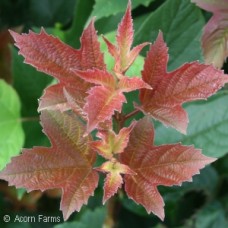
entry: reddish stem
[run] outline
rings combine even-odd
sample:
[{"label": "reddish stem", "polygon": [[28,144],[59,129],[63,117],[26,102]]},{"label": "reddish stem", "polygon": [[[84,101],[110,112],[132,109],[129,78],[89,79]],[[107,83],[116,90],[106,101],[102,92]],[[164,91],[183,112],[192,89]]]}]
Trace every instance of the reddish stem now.
[{"label": "reddish stem", "polygon": [[133,111],[124,116],[124,121],[125,121],[135,115],[139,113],[141,111],[137,109],[134,109]]},{"label": "reddish stem", "polygon": [[35,121],[39,121],[40,120],[39,116],[35,116],[33,117],[24,117],[20,119],[22,123],[23,122]]},{"label": "reddish stem", "polygon": [[[107,214],[103,227],[106,228],[112,228],[116,226],[116,219],[117,213],[119,206],[116,196],[115,196],[110,199],[109,200],[107,206]],[[126,115],[121,114],[123,113],[115,112],[114,117],[115,122],[116,120],[116,125],[115,132],[118,133],[124,126],[125,121],[140,112],[140,111],[136,109]]]}]

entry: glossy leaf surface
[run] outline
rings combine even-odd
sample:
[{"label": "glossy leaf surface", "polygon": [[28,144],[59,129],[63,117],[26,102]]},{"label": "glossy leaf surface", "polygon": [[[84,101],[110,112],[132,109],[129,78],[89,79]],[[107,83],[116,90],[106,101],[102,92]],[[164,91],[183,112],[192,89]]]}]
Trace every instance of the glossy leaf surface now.
[{"label": "glossy leaf surface", "polygon": [[102,164],[102,166],[96,169],[102,172],[107,173],[107,175],[105,179],[104,188],[103,204],[112,196],[114,195],[121,186],[123,183],[123,179],[121,175],[121,174],[130,175],[135,175],[135,172],[133,171],[127,166],[118,162],[116,159],[112,159],[112,160],[106,162]]},{"label": "glossy leaf surface", "polygon": [[114,134],[116,133],[112,130],[102,130],[102,129],[97,133],[97,137],[98,137],[102,140],[98,140],[91,143],[91,146],[102,156],[107,159],[111,159],[116,154],[122,153],[126,147],[128,143],[130,134],[132,130],[135,125],[135,121],[134,123],[132,123],[130,127],[126,128],[122,128],[118,134]]},{"label": "glossy leaf surface", "polygon": [[170,144],[158,146],[153,145],[154,135],[154,131],[153,126],[148,117],[146,117],[139,121],[133,130],[127,147],[124,153],[121,154],[121,162],[126,165],[137,174],[133,176],[124,176],[126,194],[137,203],[142,204],[146,209],[148,213],[152,212],[157,215],[160,219],[164,220],[164,203],[162,198],[157,189],[158,184],[167,186],[178,185],[185,181],[191,181],[193,175],[198,174],[200,169],[201,169],[206,165],[216,160],[202,155],[200,150],[196,149],[192,146],[184,146],[180,144]]},{"label": "glossy leaf surface", "polygon": [[121,112],[122,106],[126,99],[123,92],[128,92],[136,90],[142,88],[146,88],[151,89],[151,87],[141,79],[133,77],[134,78],[129,78],[121,75],[120,80],[109,72],[96,69],[92,70],[82,71],[76,71],[77,75],[86,81],[92,83],[100,85],[98,86],[94,86],[88,91],[89,95],[86,99],[86,104],[84,110],[88,115],[88,120],[87,131],[90,132],[95,129],[100,122],[104,122],[106,120],[110,120],[115,111]]},{"label": "glossy leaf surface", "polygon": [[168,50],[163,38],[162,33],[160,33],[156,41],[151,47],[145,60],[144,68],[142,72],[142,79],[146,82],[154,89],[150,90],[143,89],[140,94],[140,98],[142,105],[139,109],[155,118],[163,123],[164,125],[173,127],[179,131],[186,134],[186,131],[188,123],[188,117],[186,112],[181,106],[183,103],[194,100],[205,99],[213,94],[223,86],[228,81],[228,77],[224,75],[222,71],[217,70],[211,66],[197,63],[199,62],[186,63],[176,70],[171,72],[167,72]]},{"label": "glossy leaf surface", "polygon": [[43,111],[41,117],[42,124],[45,132],[50,139],[52,144],[51,148],[43,147],[35,147],[32,149],[24,149],[22,155],[13,158],[10,164],[0,173],[0,177],[8,181],[10,185],[14,185],[17,187],[25,187],[28,191],[37,190],[45,190],[55,188],[61,188],[62,190],[61,211],[62,209],[65,221],[75,210],[79,211],[83,204],[87,203],[89,197],[93,194],[98,182],[98,174],[91,168],[95,160],[95,154],[88,145],[89,137],[83,137],[84,128],[78,117],[71,113],[65,113],[50,111]]},{"label": "glossy leaf surface", "polygon": [[117,73],[125,73],[132,64],[136,58],[139,54],[143,47],[144,47],[149,43],[144,43],[139,45],[135,47],[131,50],[131,48],[133,41],[133,35],[134,35],[132,18],[131,15],[131,4],[129,1],[128,6],[126,12],[120,23],[118,27],[116,38],[117,43],[117,47],[110,42],[104,37],[104,39],[108,47],[110,54],[114,57],[115,61],[114,71]]}]

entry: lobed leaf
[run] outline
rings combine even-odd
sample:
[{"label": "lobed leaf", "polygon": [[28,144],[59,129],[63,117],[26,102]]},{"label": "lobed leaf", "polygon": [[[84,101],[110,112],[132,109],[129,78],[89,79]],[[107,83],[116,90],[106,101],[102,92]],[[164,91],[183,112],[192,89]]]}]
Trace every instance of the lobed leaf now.
[{"label": "lobed leaf", "polygon": [[151,86],[153,90],[142,89],[140,93],[140,100],[142,104],[139,108],[141,110],[145,113],[150,115],[164,124],[164,125],[172,127],[183,133],[186,133],[188,122],[188,117],[186,112],[181,106],[183,103],[194,100],[205,99],[213,94],[223,86],[228,80],[228,76],[225,76],[222,71],[217,70],[211,66],[197,63],[199,62],[186,63],[176,70],[169,73],[166,72],[166,70],[168,59],[167,47],[163,39],[162,33],[160,33],[155,43],[151,47],[145,60],[145,64],[142,73],[143,80]]},{"label": "lobed leaf", "polygon": [[86,69],[94,67],[101,69],[105,69],[105,65],[103,61],[103,55],[100,51],[100,46],[97,40],[97,36],[94,27],[94,21],[92,21],[87,28],[83,33],[81,39],[81,49],[76,50],[65,44],[57,38],[47,34],[43,28],[39,34],[35,34],[31,30],[29,34],[24,34],[20,35],[12,31],[11,30],[11,34],[16,42],[15,45],[20,49],[19,53],[25,57],[25,62],[33,66],[38,70],[51,75],[61,81],[67,82],[73,79],[77,76],[72,72],[72,68],[82,69]]},{"label": "lobed leaf", "polygon": [[20,49],[19,53],[25,57],[25,63],[29,64],[33,66],[38,70],[51,75],[55,77],[60,80],[67,80],[72,79],[75,75],[69,69],[76,66],[80,68],[80,60],[79,62],[80,57],[78,51],[63,43],[59,39],[47,34],[43,28],[39,34],[35,34],[31,30],[29,34],[24,34],[20,35],[12,31],[11,30],[11,34],[16,42],[15,45]]},{"label": "lobed leaf", "polygon": [[86,99],[86,104],[84,108],[85,113],[87,113],[88,119],[87,131],[90,132],[95,129],[100,122],[104,122],[106,120],[110,120],[115,111],[121,112],[123,102],[126,102],[125,95],[124,97],[123,92],[128,92],[139,89],[144,88],[152,89],[151,87],[141,79],[136,77],[132,78],[127,77],[119,74],[120,79],[105,70],[93,69],[92,70],[82,71],[76,71],[78,76],[88,82],[100,85],[93,87],[88,91],[89,95]]},{"label": "lobed leaf", "polygon": [[34,66],[38,70],[51,75],[59,80],[61,82],[56,86],[49,87],[41,99],[39,110],[52,109],[66,110],[70,108],[73,110],[77,110],[75,106],[79,107],[81,110],[85,103],[84,99],[86,95],[86,91],[91,87],[91,84],[86,82],[78,77],[78,76],[72,69],[84,70],[91,69],[95,67],[99,69],[105,69],[105,64],[103,59],[103,55],[100,51],[100,47],[94,26],[94,22],[93,20],[84,31],[81,38],[81,49],[76,50],[63,43],[59,39],[47,34],[43,28],[40,34],[36,34],[32,32],[20,35],[11,31],[11,33],[16,42],[16,46],[20,49],[19,53],[25,57],[25,62]]},{"label": "lobed leaf", "polygon": [[117,34],[116,36],[117,46],[114,45],[110,42],[104,37],[103,37],[105,42],[106,42],[108,49],[111,55],[114,57],[115,61],[114,71],[117,73],[125,73],[135,60],[142,48],[146,46],[149,43],[144,43],[139,45],[135,47],[131,50],[131,48],[133,41],[133,37],[134,33],[133,28],[133,24],[131,14],[131,3],[129,0],[128,4],[127,9],[123,18],[118,26]]},{"label": "lobed leaf", "polygon": [[[168,129],[160,124],[156,126],[156,144],[172,143],[181,142],[186,145],[194,145],[197,147],[202,149],[205,155],[214,157],[219,158],[227,154],[228,143],[227,139],[228,135],[228,107],[227,103],[228,97],[224,90],[224,93],[221,92],[213,96],[207,101],[203,101],[198,104],[198,102],[187,105],[186,110],[188,112],[191,124],[189,126],[187,135],[181,134],[173,129]],[[217,110],[213,112],[211,110]]]},{"label": "lobed leaf", "polygon": [[123,179],[121,175],[119,174],[135,175],[135,172],[133,171],[127,166],[118,162],[117,160],[113,158],[113,159],[102,164],[100,167],[99,167],[95,169],[101,172],[108,173],[106,177],[104,185],[104,189],[103,204],[112,196],[114,195],[121,186],[123,183]]},{"label": "lobed leaf", "polygon": [[62,188],[62,198],[60,207],[63,212],[65,221],[75,210],[79,211],[82,205],[87,203],[89,196],[93,195],[93,193],[98,183],[98,174],[91,168],[96,159],[95,154],[88,145],[90,139],[88,136],[83,138],[84,127],[77,116],[75,114],[66,112],[63,113],[55,111],[43,111],[41,115],[41,120],[43,125],[44,131],[47,135],[52,143],[52,147],[35,147],[32,149],[24,149],[22,155],[13,158],[11,162],[0,174],[0,178],[9,182],[9,185],[14,185],[17,187],[25,187],[28,191],[37,190],[45,190],[55,188]]},{"label": "lobed leaf", "polygon": [[105,179],[104,188],[103,204],[105,204],[105,202],[115,194],[117,193],[118,189],[122,186],[123,182],[123,180],[122,176],[118,173],[114,173],[110,172],[111,173],[108,173]]},{"label": "lobed leaf", "polygon": [[126,147],[128,143],[130,134],[132,130],[135,125],[135,122],[133,122],[130,127],[126,128],[122,128],[118,134],[114,134],[116,133],[114,131],[110,129],[106,130],[100,129],[102,130],[98,131],[97,136],[102,140],[98,140],[91,143],[91,146],[102,156],[107,159],[111,159],[116,154],[122,153]]},{"label": "lobed leaf", "polygon": [[125,183],[125,188],[127,195],[137,203],[142,204],[146,209],[148,213],[152,212],[157,215],[160,219],[164,220],[164,211],[163,209],[164,203],[157,189],[158,184],[167,186],[178,185],[185,181],[191,181],[192,176],[199,173],[199,170],[203,168],[206,165],[216,160],[202,155],[200,150],[196,149],[192,146],[184,146],[180,144],[173,144],[157,146],[153,146],[154,134],[153,124],[150,121],[149,117],[145,117],[137,123],[131,134],[128,145],[124,153],[120,154],[121,162],[126,165],[138,175],[124,177]]}]

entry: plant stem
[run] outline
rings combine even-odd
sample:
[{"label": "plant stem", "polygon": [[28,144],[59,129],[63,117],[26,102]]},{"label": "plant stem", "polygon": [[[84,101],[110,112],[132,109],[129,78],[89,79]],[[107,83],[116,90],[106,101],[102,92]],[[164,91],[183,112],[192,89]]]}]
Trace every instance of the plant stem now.
[{"label": "plant stem", "polygon": [[114,118],[116,122],[116,127],[115,132],[117,133],[122,129],[120,128],[124,128],[123,127],[125,120],[124,116],[120,113],[119,112],[115,112]]},{"label": "plant stem", "polygon": [[104,228],[113,228],[115,223],[114,220],[114,212],[115,204],[114,200],[115,202],[115,197],[111,197],[113,198],[110,198],[107,204],[107,215],[104,222],[103,227]]},{"label": "plant stem", "polygon": [[125,121],[135,115],[139,113],[141,111],[137,109],[134,109],[133,111],[124,116],[124,121]]},{"label": "plant stem", "polygon": [[[107,207],[107,215],[103,225],[103,228],[113,228],[117,227],[116,220],[117,215],[119,207],[120,206],[116,196],[114,196],[108,200]],[[119,132],[124,126],[125,121],[140,112],[140,111],[136,109],[126,115],[123,114],[116,111],[113,117],[115,121],[114,130],[117,135]]]},{"label": "plant stem", "polygon": [[39,121],[40,120],[39,116],[35,116],[33,117],[24,117],[20,119],[21,122],[25,122],[34,121]]}]

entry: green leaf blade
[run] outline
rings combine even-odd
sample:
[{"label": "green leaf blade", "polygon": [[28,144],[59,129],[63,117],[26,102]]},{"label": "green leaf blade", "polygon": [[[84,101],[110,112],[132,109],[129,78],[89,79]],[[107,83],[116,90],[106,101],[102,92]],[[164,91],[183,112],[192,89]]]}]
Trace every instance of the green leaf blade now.
[{"label": "green leaf blade", "polygon": [[191,5],[189,0],[168,0],[160,7],[155,11],[150,14],[147,18],[142,17],[141,23],[136,23],[140,26],[137,26],[135,36],[135,44],[141,43],[145,41],[152,41],[153,43],[160,29],[163,33],[169,48],[169,52],[170,56],[169,66],[168,70],[172,70],[180,66],[185,62],[190,62],[196,60],[202,60],[202,55],[200,47],[200,42],[201,32],[204,25],[204,19],[199,9],[192,4]]},{"label": "green leaf blade", "polygon": [[194,145],[198,148],[202,149],[205,155],[220,158],[228,152],[228,143],[227,139],[228,135],[228,108],[227,104],[228,96],[227,94],[218,94],[207,100],[209,101],[198,102],[188,105],[186,109],[189,115],[189,127],[186,136],[181,134],[176,131],[169,128],[168,129],[160,125],[156,129],[157,135],[156,139],[156,143],[161,144],[166,143],[181,142],[186,145]]},{"label": "green leaf blade", "polygon": [[[113,1],[101,0],[96,0],[91,16],[96,16],[97,19],[104,18],[102,17],[107,17],[111,15],[115,15],[120,12],[124,12],[125,9],[128,2],[128,0],[117,0]],[[132,7],[133,9],[140,5],[148,6],[153,0],[132,0]]]},{"label": "green leaf blade", "polygon": [[9,162],[11,157],[17,155],[22,147],[24,143],[24,134],[21,123],[20,118],[20,101],[18,96],[15,90],[4,82],[3,80],[0,80],[0,125],[1,129],[0,134],[0,170],[4,168],[7,163]]}]

